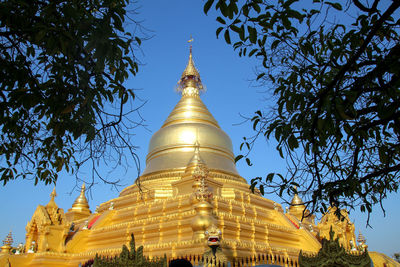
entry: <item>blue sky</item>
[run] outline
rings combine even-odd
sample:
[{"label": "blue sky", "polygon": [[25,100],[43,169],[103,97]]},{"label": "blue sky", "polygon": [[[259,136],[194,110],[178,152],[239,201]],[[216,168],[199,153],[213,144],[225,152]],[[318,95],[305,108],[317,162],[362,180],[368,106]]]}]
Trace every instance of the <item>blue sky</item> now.
[{"label": "blue sky", "polygon": [[[239,146],[243,136],[250,136],[252,133],[250,125],[243,124],[239,125],[242,120],[240,114],[249,115],[260,107],[272,105],[262,93],[266,88],[254,87],[251,81],[255,78],[254,69],[258,62],[248,58],[239,58],[236,52],[222,40],[216,40],[215,31],[218,25],[212,13],[208,16],[203,15],[202,1],[189,0],[157,1],[148,0],[139,2],[138,15],[133,15],[134,19],[142,21],[142,25],[151,30],[152,39],[143,42],[141,58],[143,64],[138,75],[129,79],[127,86],[137,89],[137,95],[148,103],[140,110],[148,129],[137,129],[135,144],[141,147],[137,150],[143,170],[149,141],[153,133],[159,129],[171,110],[181,97],[174,89],[187,62],[189,49],[187,41],[193,34],[193,56],[207,91],[202,96],[203,101],[219,123],[221,127],[232,139],[235,154],[239,153]],[[39,184],[36,188],[31,181],[14,181],[0,188],[0,200],[1,206],[0,237],[1,241],[11,229],[16,243],[24,242],[25,234],[25,226],[39,204],[46,205],[53,187]],[[400,252],[399,242],[400,232],[398,225],[400,218],[399,212],[400,194],[391,194],[384,204],[386,211],[386,218],[379,207],[375,207],[370,223],[373,228],[366,228],[366,215],[354,211],[349,215],[356,225],[356,236],[360,229],[368,241],[369,250],[383,252],[390,256],[396,252]],[[239,162],[237,166],[240,174],[249,181],[252,177],[265,175],[266,173],[285,170],[285,162],[281,160],[273,142],[260,142],[252,155],[253,166],[249,167],[243,162]],[[55,201],[64,211],[68,210],[79,193],[75,187],[75,177],[64,173],[60,175],[56,188],[58,196]],[[98,204],[118,196],[118,191],[107,185],[99,183],[92,188],[88,198],[92,212]],[[111,173],[110,177],[118,178],[126,186],[132,184],[137,174],[133,167],[124,172]],[[267,198],[280,202],[279,198],[273,195],[266,195]],[[90,173],[82,173],[79,178],[84,179],[89,177]]]}]

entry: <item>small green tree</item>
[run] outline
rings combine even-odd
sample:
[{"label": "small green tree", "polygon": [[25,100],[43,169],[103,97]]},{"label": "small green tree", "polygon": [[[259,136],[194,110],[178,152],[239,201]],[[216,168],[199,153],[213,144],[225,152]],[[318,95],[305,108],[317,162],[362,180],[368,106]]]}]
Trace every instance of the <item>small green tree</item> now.
[{"label": "small green tree", "polygon": [[122,250],[119,256],[113,257],[114,258],[101,257],[97,255],[94,260],[94,267],[167,267],[167,260],[165,255],[163,258],[157,258],[150,260],[143,256],[143,246],[140,246],[136,251],[135,244],[134,236],[132,233],[130,244],[130,250],[123,244]]}]

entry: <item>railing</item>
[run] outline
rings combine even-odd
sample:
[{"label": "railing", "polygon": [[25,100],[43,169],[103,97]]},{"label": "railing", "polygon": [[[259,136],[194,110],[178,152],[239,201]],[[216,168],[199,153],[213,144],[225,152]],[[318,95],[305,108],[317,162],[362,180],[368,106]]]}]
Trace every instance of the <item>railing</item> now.
[{"label": "railing", "polygon": [[185,259],[190,262],[193,266],[216,267],[244,267],[262,265],[272,265],[290,267],[298,267],[298,259],[292,259],[281,255],[263,254],[259,254],[255,256],[235,259],[224,262],[217,259],[219,258],[206,258],[202,255],[191,255],[173,258],[168,258],[169,262],[175,259]]},{"label": "railing", "polygon": [[[298,267],[298,259],[289,258],[281,255],[264,254],[260,254],[250,257],[233,259],[229,261],[221,261],[216,258],[206,258],[202,255],[189,255],[171,258],[167,258],[169,264],[172,260],[179,259],[184,259],[188,261],[195,267],[246,267],[262,265],[284,266],[287,267]],[[91,267],[93,264],[93,258],[82,265],[82,267]]]}]

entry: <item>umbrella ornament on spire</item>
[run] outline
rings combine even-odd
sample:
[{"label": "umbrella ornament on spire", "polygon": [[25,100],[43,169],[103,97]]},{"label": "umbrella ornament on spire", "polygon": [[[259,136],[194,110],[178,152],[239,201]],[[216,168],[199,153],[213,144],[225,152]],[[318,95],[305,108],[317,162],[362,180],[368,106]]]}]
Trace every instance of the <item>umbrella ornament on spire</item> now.
[{"label": "umbrella ornament on spire", "polygon": [[178,82],[177,86],[177,90],[182,92],[182,96],[199,96],[200,91],[204,91],[205,89],[203,86],[199,73],[195,66],[192,55],[192,45],[193,39],[191,36],[191,39],[187,41],[190,43],[190,50],[189,59],[186,67],[182,74],[180,79]]},{"label": "umbrella ornament on spire", "polygon": [[11,230],[9,233],[3,241],[3,245],[6,246],[11,246],[13,242],[12,234]]}]

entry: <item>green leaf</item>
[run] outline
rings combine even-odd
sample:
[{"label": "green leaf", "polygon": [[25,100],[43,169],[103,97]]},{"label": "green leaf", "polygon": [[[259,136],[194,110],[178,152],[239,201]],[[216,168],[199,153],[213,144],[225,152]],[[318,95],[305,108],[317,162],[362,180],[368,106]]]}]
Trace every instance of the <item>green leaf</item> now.
[{"label": "green leaf", "polygon": [[253,2],[253,7],[256,12],[259,13],[261,12],[261,8],[260,8],[259,4],[258,4],[255,2]]},{"label": "green leaf", "polygon": [[379,146],[378,149],[379,154],[379,158],[382,164],[387,164],[389,160],[389,159],[386,152],[386,148],[382,146]]},{"label": "green leaf", "polygon": [[250,52],[248,55],[250,57],[255,54],[258,50],[256,47],[255,49],[254,49],[251,51]]},{"label": "green leaf", "polygon": [[205,14],[207,14],[212,5],[214,1],[215,0],[208,0],[204,5],[204,6],[203,10]]},{"label": "green leaf", "polygon": [[249,38],[251,43],[255,44],[257,40],[257,31],[254,27],[248,26]]},{"label": "green leaf", "polygon": [[287,29],[290,29],[291,27],[291,23],[289,19],[285,16],[283,17],[282,18],[282,22],[283,26]]},{"label": "green leaf", "polygon": [[298,142],[296,137],[293,134],[289,136],[288,143],[290,149],[293,150],[296,148],[300,147],[299,146]]},{"label": "green leaf", "polygon": [[252,166],[253,165],[250,160],[250,159],[246,157],[246,162],[248,166]]},{"label": "green leaf", "polygon": [[241,28],[235,25],[231,25],[229,26],[230,28],[231,29],[235,32],[239,34],[240,34]]},{"label": "green leaf", "polygon": [[304,15],[297,11],[292,9],[291,9],[287,11],[287,15],[288,17],[292,17],[297,19],[301,21],[304,17]]},{"label": "green leaf", "polygon": [[220,33],[224,28],[223,27],[219,27],[216,31],[216,37],[218,38]]},{"label": "green leaf", "polygon": [[283,151],[282,152],[282,147],[278,146],[277,145],[277,149],[281,158],[284,158]]},{"label": "green leaf", "polygon": [[255,187],[257,183],[252,181],[250,187],[249,187],[252,193],[253,192],[254,194],[255,188]]},{"label": "green leaf", "polygon": [[362,205],[360,207],[361,212],[365,212],[365,207],[366,206]]},{"label": "green leaf", "polygon": [[224,34],[224,37],[227,44],[231,44],[230,36],[229,31],[230,30],[226,30]]},{"label": "green leaf", "polygon": [[276,173],[269,173],[266,178],[266,182],[269,183],[267,182],[272,182],[273,178],[275,174]]},{"label": "green leaf", "polygon": [[336,2],[337,3],[331,2],[327,2],[325,3],[331,6],[337,10],[341,11],[343,9],[340,3]]},{"label": "green leaf", "polygon": [[266,74],[267,73],[262,73],[258,75],[256,79],[257,80],[258,80],[265,76]]},{"label": "green leaf", "polygon": [[219,23],[224,24],[226,24],[225,20],[220,17],[217,17],[216,19]]},{"label": "green leaf", "polygon": [[239,155],[235,157],[235,164],[237,162],[244,157],[243,155]]},{"label": "green leaf", "polygon": [[276,48],[280,42],[280,40],[274,40],[272,44],[271,45],[271,50],[277,49]]},{"label": "green leaf", "polygon": [[261,195],[264,195],[265,191],[264,190],[264,185],[262,184],[260,184],[259,188]]}]

